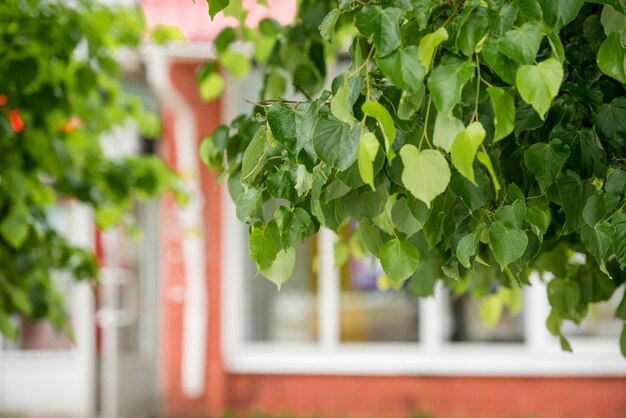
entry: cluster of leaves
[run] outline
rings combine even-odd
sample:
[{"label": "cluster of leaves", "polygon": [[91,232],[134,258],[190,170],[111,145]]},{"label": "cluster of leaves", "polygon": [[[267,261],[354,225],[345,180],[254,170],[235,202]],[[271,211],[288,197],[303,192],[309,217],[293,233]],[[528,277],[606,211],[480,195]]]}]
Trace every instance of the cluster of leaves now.
[{"label": "cluster of leaves", "polygon": [[136,156],[113,160],[105,156],[100,144],[100,135],[134,118],[148,133],[160,130],[156,116],[144,112],[140,100],[124,93],[120,83],[121,69],[113,54],[120,47],[137,47],[144,30],[142,15],[138,9],[109,8],[90,1],[4,0],[0,5],[0,155],[0,333],[14,339],[17,331],[9,317],[18,315],[35,320],[46,318],[59,330],[67,327],[63,296],[55,286],[54,277],[60,272],[68,272],[77,279],[97,278],[97,261],[90,250],[73,246],[52,225],[50,210],[60,202],[75,200],[93,207],[99,227],[106,228],[120,222],[136,200],[151,197],[179,186],[175,175],[158,157]]},{"label": "cluster of leaves", "polygon": [[[564,319],[580,324],[592,304],[607,300],[624,289],[626,262],[626,6],[619,0],[471,0],[325,1],[303,0],[295,23],[275,30],[272,52],[266,59],[264,86],[252,114],[238,117],[228,126],[220,126],[202,146],[200,154],[210,167],[222,170],[241,220],[250,226],[250,252],[261,273],[279,285],[289,278],[294,262],[293,245],[324,227],[340,232],[341,242],[349,248],[362,248],[379,259],[388,278],[396,287],[406,286],[418,296],[429,296],[438,280],[457,292],[470,291],[487,302],[486,311],[519,304],[509,290],[528,284],[532,270],[543,271],[552,310],[546,324],[565,350],[570,346],[559,330]],[[332,80],[331,91],[322,90],[329,60],[337,50],[335,43],[345,41],[345,33],[351,41],[348,69]],[[290,101],[283,98],[288,79],[303,95],[302,100]],[[615,315],[626,322],[626,300],[622,300]],[[626,354],[626,324],[620,338],[622,353]],[[213,11],[225,2],[208,1]]]}]

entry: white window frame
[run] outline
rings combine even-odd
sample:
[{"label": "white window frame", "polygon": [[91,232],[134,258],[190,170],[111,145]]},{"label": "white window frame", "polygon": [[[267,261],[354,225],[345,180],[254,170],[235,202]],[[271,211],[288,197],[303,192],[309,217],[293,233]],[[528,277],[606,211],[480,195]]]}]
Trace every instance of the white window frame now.
[{"label": "white window frame", "polygon": [[[222,298],[221,311],[222,353],[226,368],[231,373],[270,374],[405,375],[532,376],[626,376],[626,364],[619,351],[617,338],[569,338],[575,353],[562,352],[557,338],[547,332],[545,322],[550,310],[546,295],[546,286],[536,273],[531,276],[532,286],[523,287],[524,304],[531,309],[523,309],[524,343],[499,344],[458,342],[446,342],[443,333],[443,305],[448,299],[442,286],[438,286],[434,296],[419,301],[419,341],[406,343],[340,343],[339,271],[334,266],[333,245],[337,237],[332,231],[321,229],[319,235],[318,310],[319,335],[317,341],[308,343],[262,342],[246,341],[244,329],[247,317],[245,310],[245,263],[248,249],[246,228],[237,218],[235,208],[226,188],[222,186]],[[235,82],[228,80],[223,103],[225,120],[230,120],[242,112],[242,88]]]}]

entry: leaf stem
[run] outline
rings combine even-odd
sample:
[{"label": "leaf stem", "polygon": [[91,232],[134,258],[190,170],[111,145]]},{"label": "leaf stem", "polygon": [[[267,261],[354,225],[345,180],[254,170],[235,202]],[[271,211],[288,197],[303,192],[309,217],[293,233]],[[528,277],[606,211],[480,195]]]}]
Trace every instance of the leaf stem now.
[{"label": "leaf stem", "polygon": [[369,63],[371,59],[374,49],[375,51],[375,47],[376,46],[372,45],[365,62],[366,66],[365,67],[365,71],[366,93],[367,91],[366,99],[370,99],[371,97],[371,90],[369,72]]},{"label": "leaf stem", "polygon": [[480,69],[480,62],[479,58],[477,54],[474,54],[477,66],[477,75],[476,92],[476,96],[474,110],[470,123],[476,120],[478,120],[478,109],[480,94],[480,86],[482,79]]},{"label": "leaf stem", "polygon": [[428,137],[427,131],[429,120],[430,111],[432,100],[432,98],[433,97],[429,96],[427,107],[423,129],[418,146],[420,150],[424,139],[426,139],[426,140],[430,149],[434,148],[433,147]]}]

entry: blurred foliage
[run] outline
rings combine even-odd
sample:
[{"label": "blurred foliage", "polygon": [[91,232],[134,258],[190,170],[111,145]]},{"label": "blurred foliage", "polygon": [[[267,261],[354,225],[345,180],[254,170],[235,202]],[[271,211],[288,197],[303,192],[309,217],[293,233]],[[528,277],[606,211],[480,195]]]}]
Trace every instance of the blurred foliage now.
[{"label": "blurred foliage", "polygon": [[17,331],[9,317],[19,315],[34,320],[49,319],[57,330],[69,331],[62,294],[55,288],[54,277],[68,271],[76,280],[90,280],[98,277],[98,262],[90,249],[73,246],[51,223],[50,210],[60,202],[76,201],[93,208],[99,228],[109,228],[121,222],[137,200],[152,198],[172,189],[181,194],[177,176],[157,156],[128,156],[114,160],[105,156],[100,141],[101,135],[133,120],[147,134],[154,136],[160,130],[158,118],[144,111],[140,100],[125,93],[120,82],[122,70],[114,55],[119,49],[136,49],[145,30],[141,10],[104,6],[92,1],[3,0],[0,4],[0,333],[14,339]]}]

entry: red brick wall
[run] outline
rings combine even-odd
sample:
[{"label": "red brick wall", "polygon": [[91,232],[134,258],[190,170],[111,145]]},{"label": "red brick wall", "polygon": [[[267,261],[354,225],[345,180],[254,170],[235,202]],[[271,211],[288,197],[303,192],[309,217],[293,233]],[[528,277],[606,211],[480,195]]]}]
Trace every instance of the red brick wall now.
[{"label": "red brick wall", "polygon": [[406,417],[415,412],[429,413],[438,418],[456,417],[496,418],[626,418],[626,379],[596,378],[490,378],[468,377],[388,377],[233,375],[229,379],[227,404],[230,409],[243,413],[251,413],[258,411],[278,413],[285,412],[301,416],[346,417]]},{"label": "red brick wall", "polygon": [[[204,208],[209,328],[205,395],[196,400],[184,397],[180,383],[181,347],[183,302],[171,298],[170,289],[184,285],[184,267],[180,259],[180,236],[177,226],[176,208],[171,198],[165,200],[162,223],[164,252],[161,338],[162,394],[166,415],[179,417],[198,416],[216,417],[226,410],[242,413],[263,412],[286,412],[298,416],[349,417],[406,417],[415,412],[428,413],[440,418],[626,418],[626,379],[600,378],[478,378],[444,377],[387,377],[234,375],[225,373],[220,353],[220,235],[221,231],[220,192],[215,185],[215,176],[203,168],[201,174],[205,203]],[[196,64],[175,64],[171,72],[173,83],[195,110],[198,139],[211,132],[220,120],[220,103],[204,104],[198,98],[193,80]],[[172,112],[165,106],[164,156],[174,165],[175,160]]]}]

